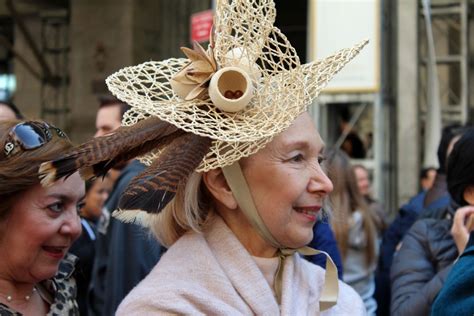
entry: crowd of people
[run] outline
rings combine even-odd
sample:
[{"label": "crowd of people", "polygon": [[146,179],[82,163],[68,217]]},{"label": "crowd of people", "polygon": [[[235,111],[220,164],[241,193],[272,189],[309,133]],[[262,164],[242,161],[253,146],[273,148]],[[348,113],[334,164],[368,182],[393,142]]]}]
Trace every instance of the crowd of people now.
[{"label": "crowd of people", "polygon": [[[151,314],[260,315],[472,315],[474,311],[473,271],[474,237],[474,128],[456,125],[444,127],[438,151],[439,167],[420,170],[420,192],[394,213],[371,195],[370,169],[352,162],[345,149],[326,146],[306,108],[324,85],[362,49],[365,43],[339,52],[319,62],[301,65],[291,49],[283,50],[274,47],[292,47],[273,25],[274,6],[257,7],[244,2],[220,2],[216,10],[216,32],[209,48],[183,49],[189,60],[174,59],[161,63],[148,63],[122,69],[106,81],[113,95],[99,98],[95,137],[75,147],[64,131],[43,120],[24,117],[12,102],[0,103],[0,240],[0,315],[147,315]],[[224,55],[229,48],[234,48],[231,55]]]}]

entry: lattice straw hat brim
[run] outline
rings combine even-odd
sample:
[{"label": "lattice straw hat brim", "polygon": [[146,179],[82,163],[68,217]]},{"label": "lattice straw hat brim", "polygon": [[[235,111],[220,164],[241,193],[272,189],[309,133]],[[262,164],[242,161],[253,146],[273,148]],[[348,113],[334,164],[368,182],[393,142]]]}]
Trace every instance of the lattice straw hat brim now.
[{"label": "lattice straw hat brim", "polygon": [[135,66],[123,68],[106,79],[110,91],[120,99],[130,104],[133,110],[124,118],[124,126],[136,123],[137,119],[152,115],[170,123],[185,131],[214,139],[212,148],[199,167],[200,172],[228,165],[255,152],[262,147],[275,135],[287,128],[307,107],[334,75],[359,52],[366,42],[361,43],[352,48],[342,50],[322,60],[302,66],[295,50],[279,29],[273,26],[276,14],[273,0],[264,0],[228,1],[218,0],[214,23],[213,47],[207,51],[215,62],[216,70],[231,66],[236,66],[244,70],[249,77],[254,90],[254,94],[245,108],[233,113],[219,110],[207,96],[186,100],[173,90],[170,80],[193,60],[182,58],[173,58],[158,62],[152,61]]},{"label": "lattice straw hat brim", "polygon": [[[236,113],[223,112],[215,108],[210,99],[183,101],[173,91],[168,81],[183,67],[188,63],[187,59],[170,59],[159,62],[148,62],[135,66],[124,68],[108,78],[107,83],[110,91],[120,99],[130,104],[132,108],[124,117],[123,125],[134,125],[138,120],[150,115],[156,116],[186,131],[214,139],[212,148],[199,167],[197,171],[205,171],[228,165],[261,149],[272,137],[288,127],[298,115],[302,113],[336,73],[359,52],[366,43],[365,41],[349,49],[344,49],[320,61],[305,64],[289,71],[284,71],[268,77],[256,86],[256,92],[249,106],[245,109]],[[146,162],[154,158],[156,153],[144,158]]]}]

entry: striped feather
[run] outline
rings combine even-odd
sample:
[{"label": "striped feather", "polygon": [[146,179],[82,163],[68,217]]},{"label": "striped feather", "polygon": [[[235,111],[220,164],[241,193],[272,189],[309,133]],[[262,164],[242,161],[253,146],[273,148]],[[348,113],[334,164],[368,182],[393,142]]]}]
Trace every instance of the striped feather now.
[{"label": "striped feather", "polygon": [[131,126],[123,126],[118,129],[112,134],[106,136],[94,138],[87,142],[72,149],[62,157],[56,160],[43,163],[40,167],[39,171],[42,184],[46,185],[50,184],[60,178],[69,176],[78,170],[83,178],[85,180],[106,174],[109,169],[118,164],[122,163],[153,150],[164,146],[170,143],[173,139],[182,135],[185,133],[169,123],[161,120],[155,117],[149,117]]},{"label": "striped feather", "polygon": [[121,199],[118,207],[123,210],[140,210],[152,213],[159,213],[174,197],[180,185],[184,185],[189,176],[199,165],[203,158],[209,150],[212,140],[208,138],[199,136],[191,133],[188,133],[176,139],[168,146],[164,150],[158,158],[143,172],[137,176],[130,182]]}]

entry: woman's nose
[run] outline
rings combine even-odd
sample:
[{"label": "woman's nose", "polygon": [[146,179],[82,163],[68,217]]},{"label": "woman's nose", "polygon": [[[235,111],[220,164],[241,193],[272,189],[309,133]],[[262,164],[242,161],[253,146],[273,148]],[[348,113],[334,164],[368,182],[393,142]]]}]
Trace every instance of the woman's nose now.
[{"label": "woman's nose", "polygon": [[333,190],[333,184],[332,182],[326,174],[321,168],[317,168],[317,169],[311,178],[308,186],[308,190],[311,192],[320,193],[318,194],[326,195],[330,194]]},{"label": "woman's nose", "polygon": [[77,215],[77,211],[73,213],[68,215],[65,219],[60,229],[60,233],[65,235],[69,235],[73,241],[74,240],[77,239],[80,235],[82,231],[82,228],[79,215]]}]

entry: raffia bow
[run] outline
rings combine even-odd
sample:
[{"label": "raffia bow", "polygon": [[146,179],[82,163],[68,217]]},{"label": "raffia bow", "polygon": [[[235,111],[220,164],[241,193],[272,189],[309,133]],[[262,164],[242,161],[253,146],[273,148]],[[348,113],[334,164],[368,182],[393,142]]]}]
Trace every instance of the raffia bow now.
[{"label": "raffia bow", "polygon": [[186,47],[181,47],[181,49],[191,62],[181,69],[170,81],[171,86],[178,96],[187,101],[195,99],[203,99],[207,94],[207,90],[210,80],[217,70],[217,63],[214,57],[212,45],[209,46],[207,52],[199,43],[195,42],[193,50]]}]

